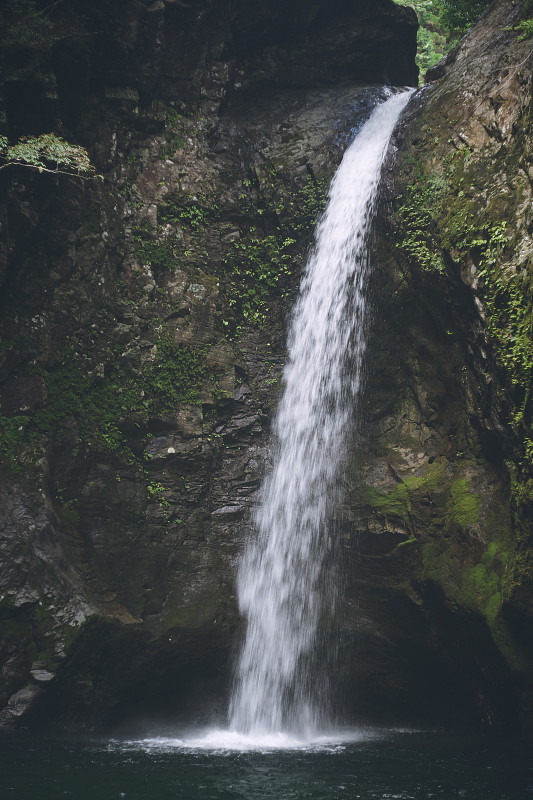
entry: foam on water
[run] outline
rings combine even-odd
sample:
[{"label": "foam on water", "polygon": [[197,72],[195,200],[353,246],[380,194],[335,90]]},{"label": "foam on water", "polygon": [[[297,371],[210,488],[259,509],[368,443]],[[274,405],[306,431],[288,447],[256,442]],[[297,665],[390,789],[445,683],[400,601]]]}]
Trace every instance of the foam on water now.
[{"label": "foam on water", "polygon": [[165,751],[180,750],[201,752],[206,751],[219,753],[232,752],[265,752],[277,750],[315,752],[333,752],[345,750],[346,745],[380,739],[392,732],[379,729],[355,729],[338,731],[308,738],[300,738],[281,731],[277,732],[249,735],[228,730],[215,728],[191,735],[171,736],[149,736],[145,738],[130,740],[114,741],[111,746],[130,749],[143,749],[147,751]]}]

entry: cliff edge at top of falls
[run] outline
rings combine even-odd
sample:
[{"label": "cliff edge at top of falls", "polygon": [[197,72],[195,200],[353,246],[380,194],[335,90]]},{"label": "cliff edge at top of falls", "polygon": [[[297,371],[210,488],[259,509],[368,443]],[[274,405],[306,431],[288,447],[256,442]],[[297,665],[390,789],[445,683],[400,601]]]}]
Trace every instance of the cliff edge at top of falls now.
[{"label": "cliff edge at top of falls", "polygon": [[349,2],[240,2],[198,0],[141,3],[74,0],[53,5],[9,3],[2,4],[2,125],[11,142],[26,134],[54,133],[85,147],[103,180],[52,175],[21,164],[0,169],[2,319],[0,325],[1,508],[0,513],[0,697],[3,723],[35,720],[87,728],[107,724],[127,713],[168,707],[179,717],[222,702],[238,620],[233,575],[268,454],[269,416],[277,397],[284,352],[285,316],[329,181],[351,132],[383,92],[364,84],[415,83],[416,17],[388,0]]},{"label": "cliff edge at top of falls", "polygon": [[156,100],[190,108],[211,99],[212,114],[222,99],[248,100],[253,93],[271,91],[277,87],[315,87],[319,85],[337,85],[343,81],[416,85],[418,72],[413,55],[416,44],[417,19],[412,9],[397,6],[390,0],[259,0],[252,4],[245,0],[155,0],[145,3],[131,3],[127,0],[77,0],[51,7],[43,0],[23,4],[8,0],[0,11],[2,59],[2,122],[10,138],[56,130],[86,141],[97,161],[98,141],[86,128],[95,105],[127,115],[138,118],[137,107],[150,108]]}]

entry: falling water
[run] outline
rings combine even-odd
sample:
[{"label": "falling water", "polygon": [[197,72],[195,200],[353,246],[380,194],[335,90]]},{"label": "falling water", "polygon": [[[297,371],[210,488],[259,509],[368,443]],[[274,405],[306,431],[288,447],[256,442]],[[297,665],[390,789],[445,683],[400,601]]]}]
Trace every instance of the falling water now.
[{"label": "falling water", "polygon": [[251,735],[287,731],[304,736],[317,732],[325,723],[323,704],[312,686],[312,653],[316,651],[319,616],[335,603],[335,583],[324,579],[324,564],[331,544],[326,525],[339,498],[338,475],[354,413],[354,403],[360,388],[362,363],[365,347],[365,289],[368,265],[367,242],[383,162],[393,130],[411,92],[395,94],[376,108],[346,152],[331,185],[328,204],[317,230],[315,247],[304,273],[299,297],[294,308],[284,378],[284,393],[274,422],[274,464],[264,483],[262,502],[256,514],[257,535],[244,552],[238,575],[239,606],[247,621],[246,635],[237,665],[234,690],[229,713],[230,730]]}]

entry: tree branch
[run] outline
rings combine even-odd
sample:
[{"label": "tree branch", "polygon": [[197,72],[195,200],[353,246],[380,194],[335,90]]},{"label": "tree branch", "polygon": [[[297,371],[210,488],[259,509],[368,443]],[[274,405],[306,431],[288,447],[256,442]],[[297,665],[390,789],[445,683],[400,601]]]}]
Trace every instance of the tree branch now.
[{"label": "tree branch", "polygon": [[96,174],[84,175],[80,173],[65,171],[58,168],[52,169],[43,166],[26,163],[18,161],[11,161],[0,166],[0,170],[15,166],[23,167],[38,170],[41,174],[43,172],[55,175],[66,175],[70,177],[78,178],[84,180],[89,180],[97,178],[103,179],[103,175]]}]

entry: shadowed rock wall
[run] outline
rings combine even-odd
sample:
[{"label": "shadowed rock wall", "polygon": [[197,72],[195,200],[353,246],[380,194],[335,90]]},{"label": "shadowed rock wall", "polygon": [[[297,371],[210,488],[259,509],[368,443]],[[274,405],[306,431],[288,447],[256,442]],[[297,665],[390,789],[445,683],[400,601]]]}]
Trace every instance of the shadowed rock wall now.
[{"label": "shadowed rock wall", "polygon": [[[224,707],[231,653],[239,627],[233,584],[234,570],[268,458],[268,424],[278,396],[287,314],[327,186],[348,141],[382,92],[364,84],[416,83],[414,14],[390,2],[253,3],[212,2],[90,3],[63,5],[29,43],[19,34],[6,42],[3,78],[4,127],[10,136],[53,130],[87,146],[103,180],[83,181],[11,166],[0,171],[3,244],[0,391],[2,480],[0,605],[3,721],[45,717],[61,725],[100,727],[142,710],[198,719],[208,709]],[[376,230],[367,388],[346,473],[346,500],[336,522],[344,549],[345,606],[339,610],[343,670],[338,701],[349,717],[472,723],[515,731],[528,716],[531,672],[530,479],[528,448],[531,331],[527,327],[531,266],[530,172],[531,44],[512,31],[525,4],[497,3],[438,71],[441,81],[419,92],[397,137],[384,190],[384,220]]]},{"label": "shadowed rock wall", "polygon": [[[384,191],[384,207],[393,213],[377,233],[374,280],[375,318],[370,348],[366,420],[355,446],[348,498],[342,519],[348,552],[356,554],[347,624],[347,645],[360,680],[355,702],[361,710],[381,708],[384,714],[400,707],[404,717],[430,705],[440,706],[442,715],[462,703],[466,719],[478,717],[488,730],[519,727],[530,735],[531,679],[531,479],[530,438],[532,221],[531,204],[531,40],[521,40],[513,29],[528,11],[522,4],[494,3],[474,29],[430,76],[440,78],[419,92],[396,136],[397,155]],[[431,645],[421,651],[421,640]]]},{"label": "shadowed rock wall", "polygon": [[11,3],[2,13],[12,31],[4,47],[3,105],[8,136],[53,130],[87,146],[102,179],[85,181],[11,165],[0,171],[3,245],[0,379],[1,447],[1,698],[5,723],[35,713],[61,724],[92,727],[116,720],[128,710],[168,707],[182,717],[189,702],[194,715],[225,694],[230,653],[239,624],[233,588],[234,570],[265,465],[270,414],[277,397],[284,347],[285,318],[331,175],[355,126],[368,115],[380,89],[364,89],[364,82],[414,82],[415,15],[384,0],[377,3],[261,3],[251,15],[249,3],[204,2],[60,4],[49,16],[18,17]]}]

